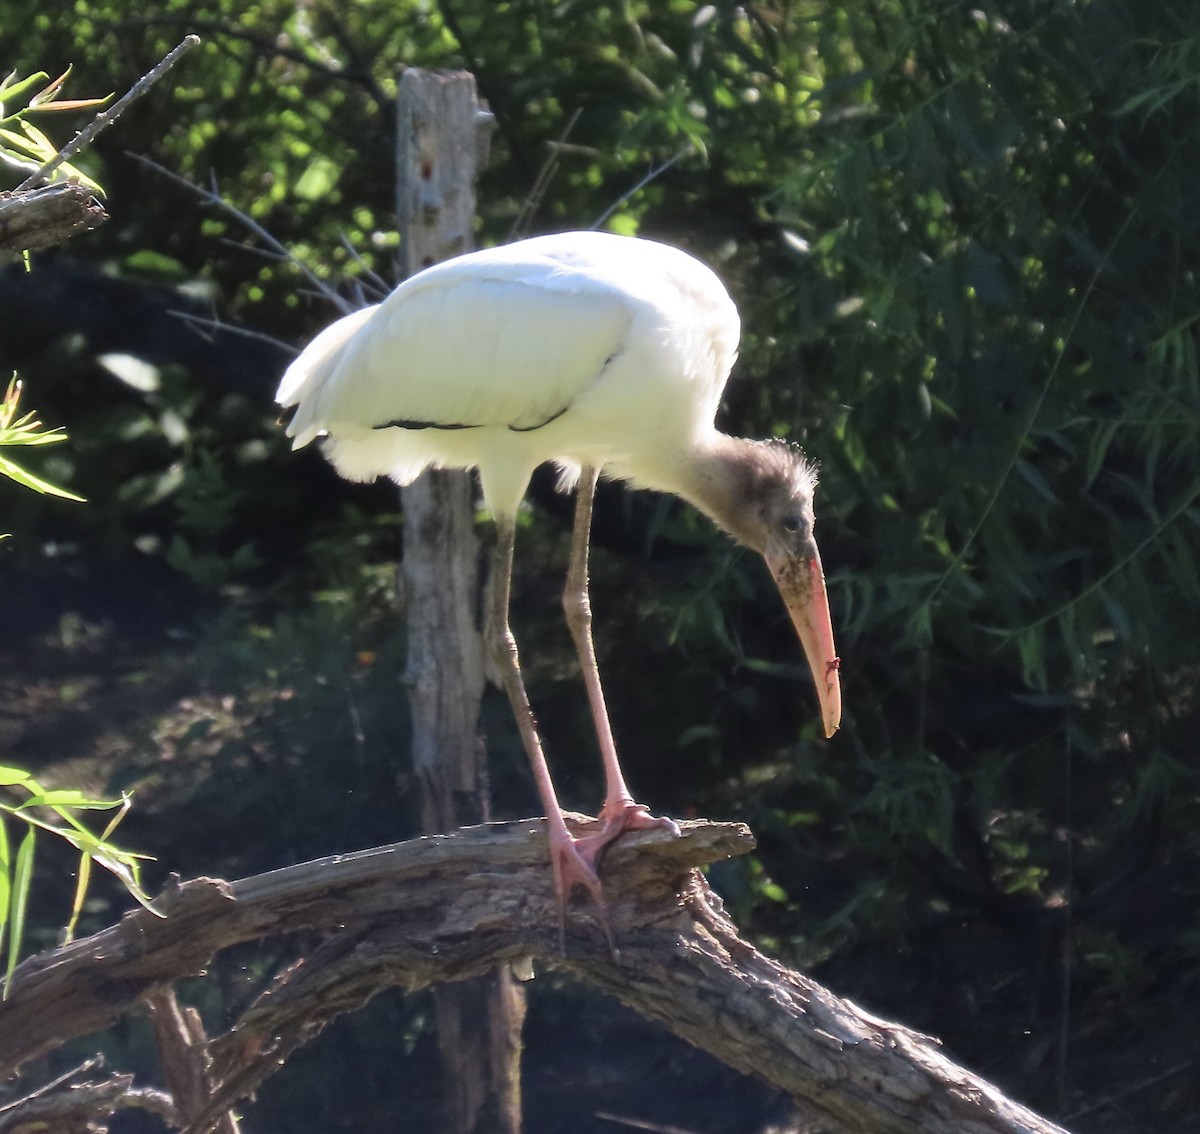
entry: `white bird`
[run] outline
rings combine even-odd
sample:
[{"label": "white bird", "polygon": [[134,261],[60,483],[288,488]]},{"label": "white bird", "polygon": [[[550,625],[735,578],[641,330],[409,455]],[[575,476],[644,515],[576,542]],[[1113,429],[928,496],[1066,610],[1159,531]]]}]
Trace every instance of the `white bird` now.
[{"label": "white bird", "polygon": [[[670,492],[693,504],[738,541],[762,553],[791,615],[811,669],[826,735],[831,737],[841,722],[840,684],[823,572],[813,533],[815,468],[787,442],[743,440],[718,432],[713,418],[736,355],[740,331],[737,309],[715,273],[694,258],[662,243],[590,231],[540,237],[469,254],[431,266],[400,285],[381,303],[344,317],[321,332],[284,373],[276,400],[296,410],[287,428],[295,449],[324,436],[326,455],[344,477],[364,481],[384,475],[405,486],[427,467],[478,468],[484,501],[497,523],[495,581],[485,634],[514,710],[547,818],[555,888],[562,908],[574,885],[585,887],[604,911],[596,866],[602,849],[626,829],[675,825],[635,803],[624,781],[609,723],[592,641],[586,567],[592,500],[599,473],[649,489]],[[583,672],[606,775],[600,834],[575,839],[566,828],[526,693],[508,615],[516,514],[534,468],[549,460],[559,467],[563,487],[578,484],[578,496],[564,606]]]}]

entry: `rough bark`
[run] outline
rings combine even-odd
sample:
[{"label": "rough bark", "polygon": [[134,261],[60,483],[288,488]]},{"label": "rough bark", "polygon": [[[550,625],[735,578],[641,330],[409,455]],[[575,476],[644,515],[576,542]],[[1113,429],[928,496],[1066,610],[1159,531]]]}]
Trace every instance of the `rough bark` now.
[{"label": "rough bark", "polygon": [[1060,1130],[944,1056],[935,1040],[878,1018],[759,953],[739,935],[695,867],[751,849],[754,840],[744,825],[686,822],[680,839],[653,830],[627,836],[612,848],[603,865],[610,920],[621,953],[613,958],[587,905],[579,904],[568,917],[566,954],[558,953],[557,918],[542,820],[487,826],[317,861],[230,883],[202,879],[174,886],[156,902],[165,919],[139,909],[102,933],[25,962],[16,972],[8,1001],[0,1005],[0,1075],[70,1038],[102,1029],[167,982],[200,972],[221,948],[263,937],[318,930],[329,934],[320,950],[287,970],[229,1032],[209,1042],[206,1065],[214,1094],[195,1129],[219,1117],[335,1017],[356,1008],[386,987],[413,989],[479,975],[502,963],[554,965],[609,993],[729,1064],[786,1091],[821,1129],[832,1132],[962,1134],[1050,1134]]},{"label": "rough bark", "polygon": [[[484,684],[483,652],[478,625],[479,597],[478,545],[469,475],[461,470],[428,471],[403,491],[405,537],[402,570],[407,605],[408,661],[406,674],[413,725],[413,760],[424,831],[435,833],[485,821],[489,816],[485,749],[477,727]],[[473,76],[465,73],[436,74],[409,68],[401,77],[398,95],[398,217],[406,276],[473,247],[479,109]],[[447,1129],[452,1134],[516,1134],[520,1129],[520,1036],[525,1010],[523,993],[506,966],[474,979],[440,987],[434,993]]]}]

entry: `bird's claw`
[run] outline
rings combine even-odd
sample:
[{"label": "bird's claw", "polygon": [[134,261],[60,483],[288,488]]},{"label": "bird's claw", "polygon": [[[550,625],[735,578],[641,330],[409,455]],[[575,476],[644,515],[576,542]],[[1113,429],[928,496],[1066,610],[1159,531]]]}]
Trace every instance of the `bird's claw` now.
[{"label": "bird's claw", "polygon": [[598,875],[598,865],[605,849],[623,833],[630,830],[663,829],[678,837],[681,831],[671,818],[651,815],[647,806],[625,799],[614,802],[606,802],[599,816],[600,829],[593,834],[577,837],[572,836],[564,829],[560,835],[551,834],[550,847],[554,885],[560,913],[560,948],[565,954],[565,911],[571,895],[576,887],[583,887],[591,897],[614,960],[619,958],[609,923],[602,885]]},{"label": "bird's claw", "polygon": [[665,829],[677,838],[681,834],[678,825],[668,817],[651,815],[647,806],[629,800],[607,801],[599,814],[600,830],[593,834],[581,837],[575,840],[581,855],[589,864],[594,872],[605,849],[626,831],[654,829]]},{"label": "bird's claw", "polygon": [[559,936],[560,952],[565,954],[565,930],[566,908],[572,893],[576,887],[583,887],[591,897],[611,954],[615,960],[619,956],[609,924],[602,886],[597,874],[592,856],[581,850],[582,840],[574,838],[564,831],[561,837],[551,837],[550,853],[554,885],[559,912]]}]

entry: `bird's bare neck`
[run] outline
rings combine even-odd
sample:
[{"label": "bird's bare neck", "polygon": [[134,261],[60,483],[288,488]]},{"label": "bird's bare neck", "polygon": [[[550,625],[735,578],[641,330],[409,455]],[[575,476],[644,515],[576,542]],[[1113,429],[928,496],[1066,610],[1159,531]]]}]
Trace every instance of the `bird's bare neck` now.
[{"label": "bird's bare neck", "polygon": [[713,522],[746,545],[754,547],[755,541],[750,534],[754,529],[748,522],[747,508],[752,504],[750,487],[759,457],[758,442],[726,435],[715,431],[693,450],[679,467],[679,483],[670,489],[707,515]]}]

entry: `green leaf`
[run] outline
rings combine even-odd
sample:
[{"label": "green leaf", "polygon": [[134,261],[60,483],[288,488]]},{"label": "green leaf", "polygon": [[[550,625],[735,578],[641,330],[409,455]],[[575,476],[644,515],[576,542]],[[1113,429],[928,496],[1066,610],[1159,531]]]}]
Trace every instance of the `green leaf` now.
[{"label": "green leaf", "polygon": [[65,930],[64,943],[72,941],[84,903],[90,879],[92,858],[86,853],[81,853],[77,877],[77,882],[73,899],[70,918]]},{"label": "green leaf", "polygon": [[32,780],[30,773],[22,769],[14,767],[0,765],[0,786],[10,786],[25,783]]},{"label": "green leaf", "polygon": [[58,150],[49,137],[36,127],[26,121],[20,121],[20,127],[32,144],[32,152],[44,154],[46,161],[54,157]]},{"label": "green leaf", "polygon": [[49,77],[47,72],[39,71],[23,79],[13,80],[16,72],[12,72],[0,86],[0,107],[3,103],[14,101],[21,97],[24,93],[33,87],[46,82]]},{"label": "green leaf", "polygon": [[23,935],[32,875],[36,834],[32,826],[21,842],[17,853],[12,885],[9,951],[4,984],[3,998],[7,998],[12,975],[18,962]]},{"label": "green leaf", "polygon": [[1086,488],[1091,488],[1104,463],[1120,424],[1120,421],[1109,421],[1091,433],[1089,442],[1084,484]]},{"label": "green leaf", "polygon": [[85,173],[76,165],[70,162],[64,162],[54,174],[53,180],[74,180],[88,189],[97,196],[102,198],[106,196],[103,186],[97,181]]},{"label": "green leaf", "polygon": [[49,153],[44,152],[33,145],[28,138],[8,129],[0,128],[0,142],[6,144],[10,152],[19,155],[23,155],[43,163],[53,157],[55,152],[52,148]]},{"label": "green leaf", "polygon": [[6,476],[25,487],[45,495],[51,495],[78,502],[85,502],[85,498],[55,485],[27,471],[8,458],[0,455],[0,474]]},{"label": "green leaf", "polygon": [[0,948],[2,948],[9,917],[11,892],[11,853],[8,838],[7,826],[0,816]]},{"label": "green leaf", "polygon": [[1029,462],[1024,460],[1017,460],[1014,464],[1014,470],[1047,502],[1056,506],[1061,503],[1050,486],[1038,469]]},{"label": "green leaf", "polygon": [[72,67],[68,66],[66,70],[56,78],[48,83],[30,99],[30,107],[34,107],[54,100],[71,73]]},{"label": "green leaf", "polygon": [[296,196],[304,200],[320,200],[327,196],[336,184],[341,172],[340,167],[332,160],[323,156],[318,156],[309,165],[296,182],[293,191]]},{"label": "green leaf", "polygon": [[68,807],[91,810],[109,810],[123,805],[121,800],[110,801],[94,800],[77,789],[53,789],[37,793],[19,806],[18,811],[33,806]]}]

